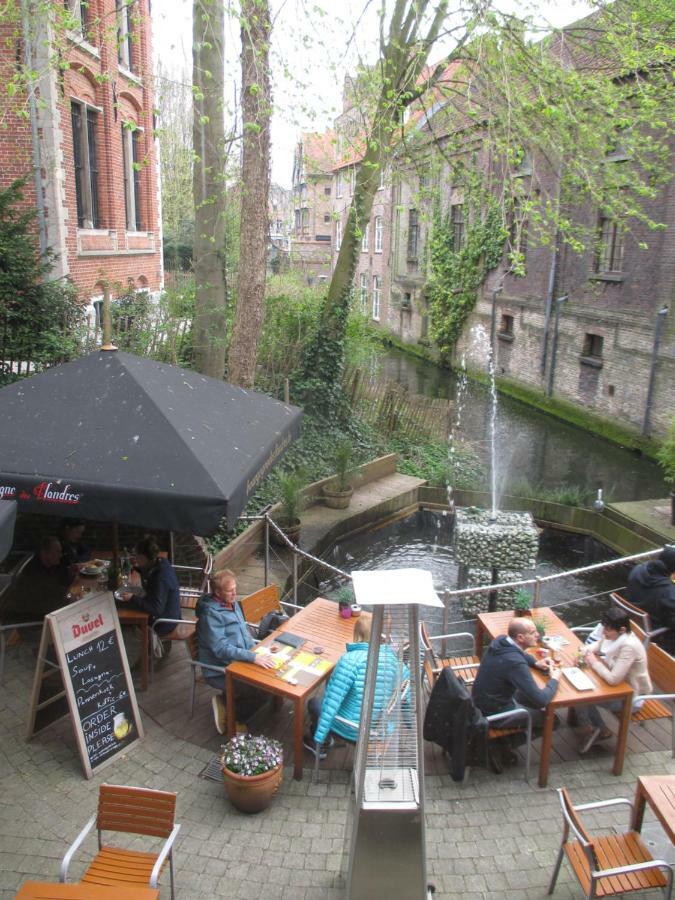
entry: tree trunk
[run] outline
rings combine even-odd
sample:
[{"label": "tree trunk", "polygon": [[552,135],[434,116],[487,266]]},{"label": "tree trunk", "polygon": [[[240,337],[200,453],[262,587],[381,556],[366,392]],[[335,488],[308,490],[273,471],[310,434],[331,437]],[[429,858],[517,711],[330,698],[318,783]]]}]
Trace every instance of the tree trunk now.
[{"label": "tree trunk", "polygon": [[231,382],[246,387],[253,387],[257,357],[257,346],[263,322],[268,234],[268,201],[270,178],[270,137],[271,97],[269,73],[269,46],[271,27],[268,0],[243,0],[241,33],[242,51],[242,104],[243,138],[239,276],[236,311],[228,362],[228,377]]},{"label": "tree trunk", "polygon": [[224,283],[225,169],[224,95],[224,9],[221,0],[193,0],[193,145],[194,149],[193,190],[195,221],[194,247],[195,307],[193,334],[195,366],[200,373],[218,378],[223,378],[225,359],[225,311],[226,301]]}]

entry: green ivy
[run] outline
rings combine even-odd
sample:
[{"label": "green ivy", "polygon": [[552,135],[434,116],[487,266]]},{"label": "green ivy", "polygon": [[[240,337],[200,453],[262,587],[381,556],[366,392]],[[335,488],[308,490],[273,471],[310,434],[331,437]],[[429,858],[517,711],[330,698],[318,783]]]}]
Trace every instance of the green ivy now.
[{"label": "green ivy", "polygon": [[431,334],[441,353],[447,356],[451,354],[476,303],[480,287],[486,276],[501,260],[508,233],[504,226],[502,208],[493,196],[472,184],[465,194],[464,218],[466,223],[464,242],[459,250],[454,250],[454,234],[449,212],[443,215],[440,202],[436,203],[433,215],[433,226],[430,244],[431,273],[426,289],[430,313]]}]

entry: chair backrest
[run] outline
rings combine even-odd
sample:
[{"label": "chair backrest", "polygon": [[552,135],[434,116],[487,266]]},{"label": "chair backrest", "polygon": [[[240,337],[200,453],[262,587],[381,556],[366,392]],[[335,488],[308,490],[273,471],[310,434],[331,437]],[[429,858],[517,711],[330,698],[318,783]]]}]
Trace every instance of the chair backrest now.
[{"label": "chair backrest", "polygon": [[[675,659],[663,649],[651,641],[646,648],[649,674],[656,690],[663,693],[675,693]],[[644,633],[639,626],[633,625],[632,630],[639,639],[643,641]]]},{"label": "chair backrest", "polygon": [[566,788],[559,788],[558,790],[563,816],[568,827],[572,829],[576,840],[578,840],[582,847],[589,865],[589,870],[596,870],[600,868],[592,839],[579,817]]},{"label": "chair backrest", "polygon": [[171,833],[175,823],[176,793],[126,786],[103,784],[100,786],[97,819],[97,827],[99,831],[105,830],[148,835],[167,838]]},{"label": "chair backrest", "polygon": [[646,612],[633,604],[618,593],[614,592],[610,594],[611,602],[628,614],[632,622],[638,625],[647,635],[652,629],[650,618]]},{"label": "chair backrest", "polygon": [[250,624],[257,625],[263,616],[270,612],[281,611],[279,588],[274,584],[265,587],[241,599],[240,604],[245,621]]}]

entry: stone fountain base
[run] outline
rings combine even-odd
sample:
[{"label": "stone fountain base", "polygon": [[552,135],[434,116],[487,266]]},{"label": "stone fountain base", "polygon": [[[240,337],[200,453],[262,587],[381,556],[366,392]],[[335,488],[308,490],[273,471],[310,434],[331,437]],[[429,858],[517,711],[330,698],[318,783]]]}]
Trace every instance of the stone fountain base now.
[{"label": "stone fountain base", "polygon": [[[455,556],[460,565],[459,588],[463,588],[519,580],[524,571],[536,567],[540,529],[535,524],[531,514],[526,512],[498,512],[495,521],[491,521],[491,511],[473,507],[456,509],[454,536]],[[489,610],[491,596],[484,594],[463,598],[461,602],[464,615],[471,616]],[[497,592],[493,601],[495,609],[512,609],[516,590],[507,589]]]}]

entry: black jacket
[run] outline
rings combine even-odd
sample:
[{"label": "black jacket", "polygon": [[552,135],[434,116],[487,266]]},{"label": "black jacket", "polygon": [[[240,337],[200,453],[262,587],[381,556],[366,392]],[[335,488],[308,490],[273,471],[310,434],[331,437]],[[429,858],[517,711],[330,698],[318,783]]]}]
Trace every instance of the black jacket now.
[{"label": "black jacket", "polygon": [[654,640],[671,654],[675,652],[675,584],[671,579],[671,574],[661,560],[651,560],[634,566],[628,577],[627,594],[629,601],[648,613],[654,628],[668,628],[672,630],[658,637]]},{"label": "black jacket", "polygon": [[470,744],[481,759],[485,756],[485,744],[487,732],[487,723],[475,707],[464,683],[457,678],[448,666],[441,671],[432,691],[427,707],[424,722],[423,735],[425,739],[439,744],[450,756],[450,774],[454,781],[463,781],[469,746]]},{"label": "black jacket", "polygon": [[472,694],[474,702],[484,715],[489,715],[513,708],[516,704],[514,697],[517,691],[520,693],[519,702],[536,709],[545,707],[557,691],[558,681],[552,677],[544,689],[539,689],[529,669],[536,663],[531,655],[525,653],[505,636],[501,636],[493,640],[483,656],[474,685]]}]

